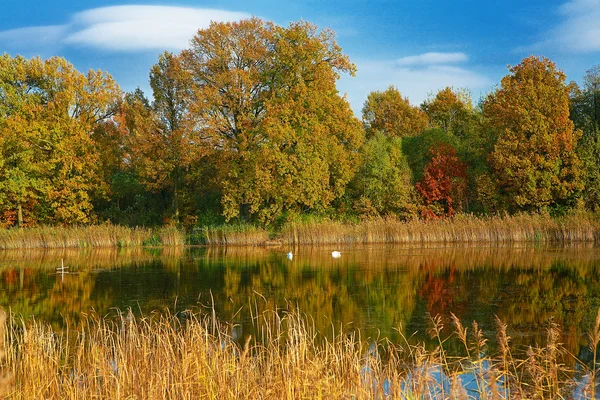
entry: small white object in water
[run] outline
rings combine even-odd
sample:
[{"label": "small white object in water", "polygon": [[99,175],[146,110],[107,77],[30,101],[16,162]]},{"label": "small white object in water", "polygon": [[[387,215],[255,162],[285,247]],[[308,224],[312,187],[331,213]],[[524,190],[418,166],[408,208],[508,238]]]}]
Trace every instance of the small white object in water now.
[{"label": "small white object in water", "polygon": [[341,257],[341,253],[338,251],[333,251],[331,254],[333,258],[339,258]]},{"label": "small white object in water", "polygon": [[287,258],[290,260],[294,259],[293,258],[293,254],[294,253],[290,252],[287,254]]}]

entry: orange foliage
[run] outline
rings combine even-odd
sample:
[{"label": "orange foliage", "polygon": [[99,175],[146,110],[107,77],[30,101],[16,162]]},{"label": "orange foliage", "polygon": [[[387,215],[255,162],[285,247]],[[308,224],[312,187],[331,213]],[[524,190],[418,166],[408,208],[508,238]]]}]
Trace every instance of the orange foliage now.
[{"label": "orange foliage", "polygon": [[441,144],[430,149],[432,158],[428,165],[426,166],[422,180],[416,185],[418,191],[424,199],[425,206],[422,210],[422,215],[427,219],[437,219],[445,217],[452,217],[455,213],[455,205],[461,203],[465,198],[467,186],[467,165],[457,157],[456,150],[452,147],[446,144]]}]

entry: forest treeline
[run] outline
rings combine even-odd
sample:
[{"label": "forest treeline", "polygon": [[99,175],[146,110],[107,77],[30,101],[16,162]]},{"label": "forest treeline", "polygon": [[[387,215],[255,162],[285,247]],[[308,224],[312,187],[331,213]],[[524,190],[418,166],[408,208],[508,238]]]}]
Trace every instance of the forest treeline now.
[{"label": "forest treeline", "polygon": [[495,89],[475,105],[466,90],[447,87],[432,95],[419,106],[411,105],[395,86],[368,94],[359,120],[335,87],[340,74],[354,74],[356,67],[337,44],[333,33],[303,21],[284,27],[255,18],[229,23],[214,23],[191,38],[190,45],[179,54],[163,52],[149,72],[152,101],[140,89],[124,94],[111,76],[102,71],[79,72],[62,57],[45,59],[0,55],[0,225],[4,227],[39,225],[79,225],[103,222],[135,226],[178,224],[188,227],[234,221],[266,225],[281,224],[307,214],[343,219],[384,216],[403,218],[441,219],[463,212],[481,215],[539,211],[559,216],[574,209],[596,211],[600,204],[600,65],[589,70],[578,87],[547,58],[532,55],[511,68]]}]

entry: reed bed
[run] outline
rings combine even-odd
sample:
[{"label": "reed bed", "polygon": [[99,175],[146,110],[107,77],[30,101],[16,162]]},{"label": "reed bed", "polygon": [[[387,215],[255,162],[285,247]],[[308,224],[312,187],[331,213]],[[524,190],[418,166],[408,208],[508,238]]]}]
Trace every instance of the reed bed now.
[{"label": "reed bed", "polygon": [[[452,336],[443,338],[442,318],[432,316],[429,333],[435,345],[412,343],[410,336],[399,343],[361,338],[359,332],[345,332],[340,329],[327,336],[317,331],[309,318],[294,310],[278,310],[252,316],[257,337],[234,335],[235,326],[218,322],[213,313],[206,316],[189,312],[176,315],[165,315],[137,318],[129,312],[112,319],[90,316],[75,330],[56,334],[45,324],[34,321],[24,322],[12,316],[1,320],[0,334],[0,393],[7,398],[30,399],[50,398],[73,399],[87,398],[118,399],[132,398],[145,399],[167,398],[172,399],[212,398],[225,399],[286,399],[309,398],[354,399],[443,399],[514,399],[595,398],[597,363],[586,366],[567,353],[559,342],[560,328],[551,321],[548,326],[546,344],[521,351],[512,347],[507,325],[497,320],[497,354],[488,354],[488,340],[475,322],[467,329],[454,315]],[[589,335],[590,350],[595,352],[600,342],[600,312]],[[460,354],[452,354],[444,347],[451,337],[463,345]]]},{"label": "reed bed", "polygon": [[163,245],[168,246],[185,244],[185,234],[173,227],[166,227],[155,230],[143,228],[132,228],[115,225],[106,224],[102,225],[79,227],[53,227],[45,226],[20,229],[16,228],[0,230],[0,249],[24,249],[47,248],[76,248],[99,247],[127,247],[147,245]]},{"label": "reed bed", "polygon": [[449,243],[520,243],[553,244],[600,243],[600,219],[596,214],[582,213],[555,218],[540,214],[525,214],[485,217],[477,217],[470,215],[459,215],[451,219],[432,221],[415,220],[403,221],[393,218],[375,218],[358,222],[314,219],[308,218],[300,222],[286,223],[277,233],[251,224],[236,224],[198,227],[188,234],[174,227],[165,227],[157,229],[131,228],[108,224],[84,227],[42,227],[0,230],[0,249],[67,248],[153,246],[180,246],[186,244],[196,244],[226,246],[309,245],[367,244],[384,243],[408,244]]},{"label": "reed bed", "polygon": [[425,244],[430,243],[512,243],[525,242],[545,244],[557,243],[566,244],[585,242],[596,243],[600,242],[600,219],[592,214],[574,215],[557,218],[536,214],[520,214],[511,216],[476,217],[469,215],[459,215],[451,219],[432,221],[415,220],[406,222],[393,218],[381,218],[365,220],[357,223],[326,220],[322,221],[310,221],[285,225],[281,232],[281,239],[283,243],[305,245],[399,243]]},{"label": "reed bed", "polygon": [[217,245],[222,246],[232,245],[233,246],[239,245],[250,246],[262,246],[269,243],[269,232],[265,229],[249,224],[237,224],[233,225],[206,226],[196,230],[192,234],[195,244]]}]

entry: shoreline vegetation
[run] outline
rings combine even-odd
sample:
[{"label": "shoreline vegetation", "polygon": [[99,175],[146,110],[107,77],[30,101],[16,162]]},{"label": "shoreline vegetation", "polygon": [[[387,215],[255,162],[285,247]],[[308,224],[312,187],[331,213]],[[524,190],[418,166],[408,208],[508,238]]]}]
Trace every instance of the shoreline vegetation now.
[{"label": "shoreline vegetation", "polygon": [[16,228],[0,230],[0,249],[68,248],[206,245],[227,246],[268,246],[386,244],[473,243],[520,243],[551,244],[600,243],[600,217],[591,213],[580,213],[557,217],[539,214],[524,214],[487,217],[478,217],[470,215],[458,215],[450,219],[431,221],[416,220],[402,221],[395,218],[376,218],[359,221],[339,221],[327,219],[310,218],[284,224],[279,229],[269,229],[249,224],[226,225],[198,227],[187,231],[174,227],[150,228],[133,228],[107,224],[81,227],[50,227]]},{"label": "shoreline vegetation", "polygon": [[[113,317],[86,316],[81,324],[63,332],[54,332],[49,325],[35,320],[25,321],[0,309],[0,397],[26,399],[51,398],[73,399],[82,398],[342,398],[362,399],[385,398],[452,398],[456,399],[549,398],[595,398],[597,365],[595,356],[586,362],[567,352],[560,342],[561,328],[550,320],[547,325],[545,343],[523,349],[513,348],[509,326],[497,319],[495,337],[487,337],[475,321],[467,328],[453,313],[451,326],[444,327],[441,316],[430,317],[428,332],[431,341],[425,343],[403,336],[399,343],[362,337],[359,331],[347,332],[340,326],[328,334],[318,331],[308,317],[295,310],[276,310],[253,315],[251,319],[258,337],[235,334],[235,325],[219,321],[213,314],[188,311],[174,315],[135,317],[130,311]],[[600,312],[588,333],[589,351],[596,355],[600,341]]]}]

